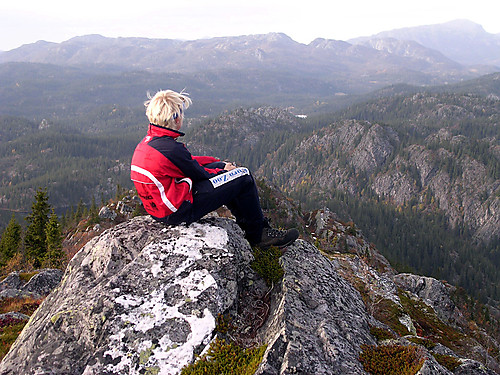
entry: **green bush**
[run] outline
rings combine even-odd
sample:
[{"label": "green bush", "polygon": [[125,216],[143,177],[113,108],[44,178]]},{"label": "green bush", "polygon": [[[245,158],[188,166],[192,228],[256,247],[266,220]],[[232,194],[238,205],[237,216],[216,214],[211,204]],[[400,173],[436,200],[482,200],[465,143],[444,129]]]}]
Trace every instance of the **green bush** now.
[{"label": "green bush", "polygon": [[255,348],[244,349],[234,343],[226,343],[226,341],[217,338],[211,344],[206,354],[202,355],[196,362],[185,367],[181,370],[181,375],[232,375],[236,374],[243,375],[253,375],[257,369],[261,361],[266,348],[266,345]]},{"label": "green bush", "polygon": [[252,267],[265,281],[268,286],[270,286],[278,282],[284,276],[284,271],[282,267],[279,262],[279,259],[281,255],[281,251],[276,247],[271,247],[265,250],[258,248],[254,248],[253,252],[255,260],[252,263]]},{"label": "green bush", "polygon": [[23,329],[27,322],[12,318],[5,318],[0,320],[0,361],[7,354],[10,348],[19,335]]},{"label": "green bush", "polygon": [[408,340],[416,344],[417,344],[421,345],[430,350],[434,348],[436,345],[436,343],[428,339],[417,337],[412,337],[408,338]]},{"label": "green bush", "polygon": [[457,358],[452,356],[435,353],[432,353],[437,362],[448,369],[449,370],[453,372],[455,369],[461,365],[461,361]]},{"label": "green bush", "polygon": [[424,362],[424,357],[422,352],[418,347],[412,346],[390,345],[384,346],[362,345],[362,352],[359,358],[365,370],[369,373],[375,375],[415,375],[420,369]]},{"label": "green bush", "polygon": [[379,342],[384,340],[393,339],[396,337],[393,333],[386,329],[373,326],[371,328],[370,326],[370,331],[371,335],[375,337]]}]

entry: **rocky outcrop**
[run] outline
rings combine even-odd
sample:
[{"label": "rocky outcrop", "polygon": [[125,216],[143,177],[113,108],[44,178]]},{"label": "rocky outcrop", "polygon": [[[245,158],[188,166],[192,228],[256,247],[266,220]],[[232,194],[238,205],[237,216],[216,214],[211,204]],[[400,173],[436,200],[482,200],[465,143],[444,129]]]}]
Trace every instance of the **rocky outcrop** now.
[{"label": "rocky outcrop", "polygon": [[443,213],[452,227],[469,231],[477,242],[489,243],[498,240],[500,233],[500,206],[498,170],[498,130],[500,101],[472,95],[417,93],[410,95],[385,97],[346,110],[341,117],[316,130],[302,139],[289,141],[271,154],[257,172],[305,202],[307,197],[314,196],[326,206],[332,200],[331,195],[341,191],[362,199],[418,209],[421,213]]},{"label": "rocky outcrop", "polygon": [[50,293],[59,283],[62,277],[63,271],[56,269],[42,269],[26,275],[30,275],[29,280],[25,281],[23,279],[23,273],[18,271],[13,272],[0,282],[0,299],[4,298],[23,297],[30,297],[35,299],[44,297]]},{"label": "rocky outcrop", "polygon": [[405,273],[395,275],[394,280],[397,286],[417,296],[434,309],[440,319],[446,322],[452,323],[456,322],[465,323],[465,319],[456,306],[450,297],[449,292],[444,283],[432,278]]},{"label": "rocky outcrop", "polygon": [[[445,212],[452,226],[466,224],[478,238],[488,241],[500,237],[500,217],[499,212],[500,200],[496,193],[500,186],[500,181],[492,178],[484,164],[467,156],[458,158],[446,149],[440,148],[434,151],[420,145],[412,145],[406,150],[409,155],[405,158],[398,156],[391,163],[387,172],[376,175],[372,187],[377,194],[391,199],[395,204],[402,205],[409,202],[413,199],[424,205],[428,205],[430,200]],[[457,137],[442,140],[459,146],[462,142],[464,149],[468,143]],[[435,138],[430,137],[426,143],[436,142]],[[441,137],[445,132],[442,128]]]},{"label": "rocky outcrop", "polygon": [[359,193],[361,189],[356,177],[369,175],[382,166],[393,152],[396,145],[399,141],[398,135],[393,129],[364,121],[346,120],[324,128],[305,139],[291,152],[287,160],[283,163],[270,161],[271,168],[267,165],[263,166],[259,172],[265,174],[265,169],[272,170],[273,176],[268,176],[270,180],[277,181],[285,186],[288,192],[308,185],[314,192],[319,191],[324,193],[330,189],[336,188],[348,191],[353,194]]},{"label": "rocky outcrop", "polygon": [[300,241],[289,248],[283,259],[283,264],[286,274],[274,298],[269,319],[263,331],[263,341],[269,344],[258,374],[274,375],[286,373],[311,374],[365,374],[363,367],[358,359],[362,344],[377,344],[370,332],[371,321],[359,292],[336,272],[336,265],[318,252],[316,248],[305,242]]},{"label": "rocky outcrop", "polygon": [[194,224],[188,228],[180,227],[168,229],[146,217],[141,217],[115,227],[89,242],[71,261],[61,283],[45,301],[34,315],[0,367],[2,374],[44,374],[133,374],[155,368],[163,374],[176,373],[204,348],[211,338],[217,314],[224,312],[235,303],[242,264],[249,264],[250,250],[246,241],[234,242],[242,237],[236,226],[229,221],[220,222],[216,225]]},{"label": "rocky outcrop", "polygon": [[[224,313],[234,316],[239,325],[252,307],[247,295],[263,291],[270,296],[268,313],[260,315],[268,320],[240,330],[252,334],[246,342],[266,344],[267,348],[256,374],[366,374],[359,357],[366,345],[385,345],[374,333],[373,328],[386,331],[401,346],[418,345],[426,359],[419,374],[452,374],[436,361],[429,350],[411,341],[411,337],[422,340],[411,327],[421,329],[418,318],[403,309],[413,297],[419,303],[430,300],[426,308],[428,314],[447,305],[444,297],[437,301],[426,286],[440,282],[433,280],[414,280],[409,276],[396,277],[382,256],[373,257],[376,251],[364,242],[360,232],[333,219],[333,215],[319,212],[310,217],[316,226],[318,238],[328,231],[344,239],[346,246],[324,252],[306,241],[297,240],[281,258],[284,274],[283,279],[268,290],[250,266],[253,259],[252,251],[238,226],[231,219],[211,218],[188,226],[168,227],[145,216],[132,219],[107,230],[87,243],[71,260],[60,284],[44,301],[0,365],[0,374],[107,374],[176,374],[206,348],[214,337],[218,314]],[[454,373],[493,374],[478,362],[459,359],[462,363]],[[398,306],[396,323],[384,319],[377,306]],[[438,341],[435,346],[442,352],[465,359],[463,352],[458,355]],[[398,293],[398,286],[408,288],[408,292]],[[436,289],[445,294],[447,290],[435,285]],[[495,368],[495,358],[488,358]],[[411,299],[404,293],[412,293]]]}]

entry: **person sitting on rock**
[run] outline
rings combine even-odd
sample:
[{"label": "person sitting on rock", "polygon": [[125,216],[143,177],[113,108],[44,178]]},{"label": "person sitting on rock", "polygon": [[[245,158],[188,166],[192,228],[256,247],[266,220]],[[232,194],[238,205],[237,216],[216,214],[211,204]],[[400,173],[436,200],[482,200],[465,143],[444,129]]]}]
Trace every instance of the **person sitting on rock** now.
[{"label": "person sitting on rock", "polygon": [[273,246],[281,248],[287,246],[295,241],[299,234],[296,229],[280,230],[271,228],[263,215],[254,178],[247,168],[238,167],[228,162],[223,162],[216,158],[208,156],[192,156],[184,144],[176,140],[185,134],[179,131],[183,124],[184,112],[192,102],[186,93],[169,90],[163,90],[158,92],[145,103],[149,126],[146,136],[135,149],[131,164],[131,177],[146,211],[155,219],[168,224],[177,225],[183,223],[188,225],[224,205],[232,212],[250,244],[262,248]]}]

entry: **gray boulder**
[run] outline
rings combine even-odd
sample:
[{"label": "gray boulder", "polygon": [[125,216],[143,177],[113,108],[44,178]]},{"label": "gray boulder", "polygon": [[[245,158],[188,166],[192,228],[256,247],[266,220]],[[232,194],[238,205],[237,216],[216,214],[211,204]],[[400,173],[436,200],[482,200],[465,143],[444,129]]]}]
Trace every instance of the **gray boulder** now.
[{"label": "gray boulder", "polygon": [[6,277],[0,284],[0,299],[4,298],[21,297],[29,296],[33,298],[41,298],[46,296],[60,283],[63,273],[63,271],[59,269],[44,269],[40,270],[26,282],[22,280],[19,271],[13,272]]},{"label": "gray boulder", "polygon": [[227,310],[236,302],[240,270],[250,262],[251,255],[248,243],[242,239],[242,232],[233,222],[220,220],[210,224],[194,224],[188,227],[167,228],[147,217],[140,217],[110,229],[88,243],[71,261],[61,283],[44,301],[0,365],[0,374],[137,374],[142,373],[173,374],[192,361],[196,353],[200,353],[212,338],[217,315]]},{"label": "gray boulder", "polygon": [[465,320],[451,299],[450,294],[445,285],[441,282],[433,278],[405,273],[395,275],[394,280],[397,285],[403,289],[412,293],[420,298],[434,309],[440,318],[445,322],[452,323],[459,321],[464,322]]},{"label": "gray boulder", "polygon": [[116,212],[112,211],[109,207],[105,206],[100,209],[99,214],[98,213],[99,218],[104,219],[114,220],[116,218],[117,214]]},{"label": "gray boulder", "polygon": [[366,374],[358,359],[362,344],[376,344],[376,340],[370,334],[370,323],[371,319],[366,310],[360,294],[344,279],[337,274],[335,263],[324,256],[313,246],[303,241],[297,241],[295,245],[290,247],[282,258],[285,275],[274,297],[269,320],[263,332],[264,340],[268,345],[263,361],[257,373],[269,375],[280,374]]}]

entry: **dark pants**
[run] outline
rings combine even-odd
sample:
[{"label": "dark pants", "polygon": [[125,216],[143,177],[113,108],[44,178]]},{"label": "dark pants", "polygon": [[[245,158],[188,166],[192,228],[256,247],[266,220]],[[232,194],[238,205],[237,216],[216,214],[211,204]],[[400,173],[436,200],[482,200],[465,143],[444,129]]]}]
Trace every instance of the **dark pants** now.
[{"label": "dark pants", "polygon": [[[215,189],[209,180],[204,180],[193,183],[193,204],[183,212],[177,212],[168,216],[165,221],[170,224],[178,224],[182,222],[189,224],[198,220],[208,213],[213,211],[224,205],[232,212],[236,219],[236,223],[242,228],[245,233],[247,240],[252,244],[259,242],[262,234],[262,229],[264,225],[264,219],[259,200],[258,193],[254,178],[250,175],[243,175],[216,188]],[[213,163],[207,167],[220,167],[217,163]]]}]

